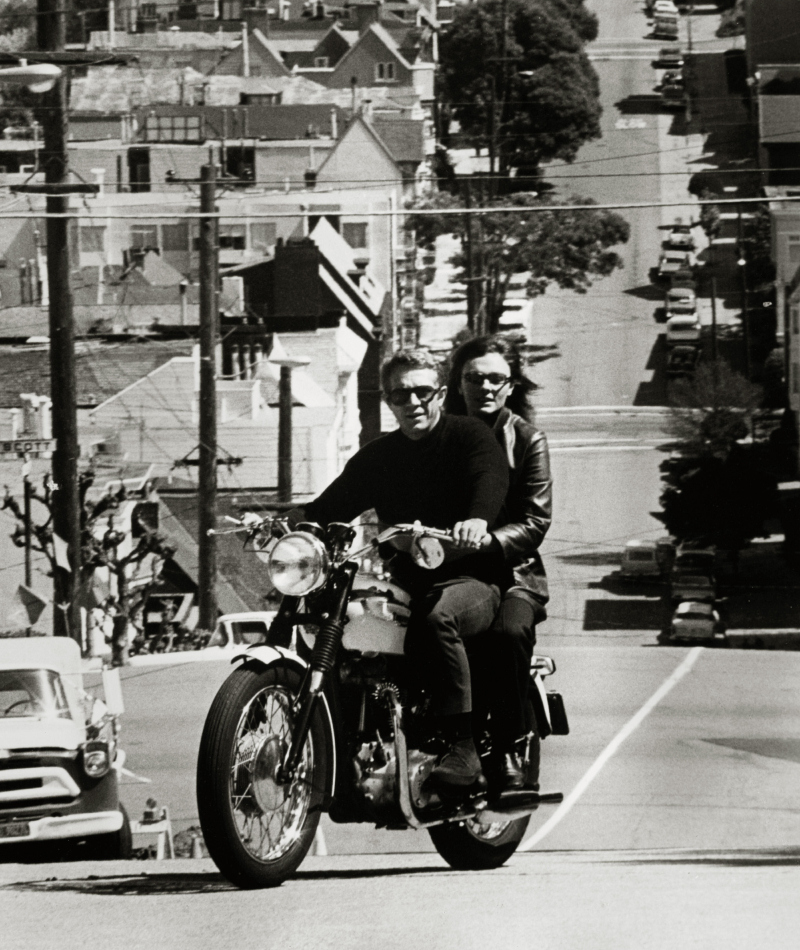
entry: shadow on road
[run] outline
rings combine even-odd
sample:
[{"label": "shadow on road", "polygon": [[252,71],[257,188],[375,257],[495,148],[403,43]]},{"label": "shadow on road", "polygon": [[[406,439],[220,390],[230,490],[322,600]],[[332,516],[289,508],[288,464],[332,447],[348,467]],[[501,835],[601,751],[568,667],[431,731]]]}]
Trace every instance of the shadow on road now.
[{"label": "shadow on road", "polygon": [[583,630],[588,631],[629,630],[661,630],[663,623],[663,605],[660,599],[585,600]]},{"label": "shadow on road", "polygon": [[661,96],[657,94],[632,94],[614,104],[621,115],[632,115],[659,114],[664,111]]},{"label": "shadow on road", "polygon": [[44,893],[67,892],[108,896],[162,896],[166,894],[192,894],[215,893],[238,889],[217,873],[142,873],[134,875],[100,877],[93,875],[80,879],[25,881],[3,886],[0,890],[27,891]]},{"label": "shadow on road", "polygon": [[603,863],[613,864],[642,865],[672,865],[736,867],[763,867],[800,866],[800,848],[783,848],[751,851],[735,851],[725,852],[713,851],[682,854],[673,853],[628,859],[624,858]]}]

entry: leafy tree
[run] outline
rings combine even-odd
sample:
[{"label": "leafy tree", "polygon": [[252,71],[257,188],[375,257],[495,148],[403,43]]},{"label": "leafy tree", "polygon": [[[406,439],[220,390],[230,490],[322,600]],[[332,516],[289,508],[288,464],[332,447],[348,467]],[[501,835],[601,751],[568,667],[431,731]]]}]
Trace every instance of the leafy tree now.
[{"label": "leafy tree", "polygon": [[[559,158],[571,163],[583,143],[601,136],[598,77],[582,45],[596,36],[596,18],[577,0],[479,0],[469,5],[457,6],[453,23],[443,36],[440,47],[441,97],[476,145],[486,145],[492,135],[491,105],[495,102],[495,119],[500,171],[506,172],[513,167],[535,167],[543,161]],[[503,11],[507,22],[504,43]]]},{"label": "leafy tree", "polygon": [[776,481],[772,470],[771,449],[759,444],[740,444],[752,429],[752,418],[762,402],[762,390],[731,369],[724,360],[699,365],[692,380],[683,380],[673,386],[672,394],[673,406],[668,430],[678,441],[681,454],[666,460],[661,465],[663,488],[660,500],[662,510],[654,514],[678,540],[703,539],[735,553],[750,540],[764,532],[764,522],[776,511]]},{"label": "leafy tree", "polygon": [[733,370],[724,359],[700,363],[691,379],[680,379],[671,386],[671,409],[668,432],[681,442],[683,453],[692,457],[716,457],[724,459],[738,440],[745,437],[751,430],[752,416],[762,404],[763,394],[761,387],[748,381],[745,377]]},{"label": "leafy tree", "polygon": [[[617,213],[591,208],[578,209],[571,206],[593,204],[589,199],[573,198],[559,202],[560,209],[543,211],[536,209],[555,204],[553,198],[543,199],[527,192],[498,199],[493,203],[491,213],[472,215],[473,276],[482,287],[482,300],[485,319],[480,331],[493,333],[503,312],[511,278],[515,275],[527,274],[526,291],[531,298],[543,294],[550,283],[585,294],[595,277],[606,276],[623,265],[621,258],[612,248],[627,241],[630,231],[628,223]],[[406,228],[414,230],[417,244],[429,249],[439,234],[454,233],[461,239],[462,248],[451,260],[459,269],[454,280],[461,281],[467,277],[468,227],[465,215],[416,215],[412,212],[406,218]],[[414,209],[446,209],[460,204],[460,198],[443,193],[427,196],[413,204]],[[512,206],[527,206],[531,213],[503,211]]]},{"label": "leafy tree", "polygon": [[[108,615],[112,616],[112,661],[114,665],[123,665],[127,658],[127,627],[134,623],[160,575],[164,560],[172,556],[176,550],[161,535],[140,523],[141,533],[138,539],[129,539],[115,525],[115,516],[123,502],[130,500],[124,485],[116,492],[109,492],[93,503],[87,496],[94,480],[94,472],[87,470],[80,474],[79,487],[81,510],[81,574],[78,587],[82,592],[86,592],[98,568],[106,568],[115,581],[107,597],[99,606]],[[7,487],[1,510],[11,510],[16,522],[11,538],[16,547],[25,547],[26,531],[30,529],[32,550],[44,555],[49,563],[51,576],[57,566],[52,523],[53,486],[50,476],[46,474],[40,490],[32,488],[31,499],[43,506],[46,512],[44,520],[36,522],[32,516],[28,527],[24,511]],[[129,582],[131,573],[144,565],[150,557],[150,575],[146,584],[132,588]]]},{"label": "leafy tree", "polygon": [[772,257],[772,225],[768,206],[759,204],[750,208],[753,217],[745,221],[741,245],[747,261],[748,278],[754,291],[772,285],[775,279],[775,266]]}]

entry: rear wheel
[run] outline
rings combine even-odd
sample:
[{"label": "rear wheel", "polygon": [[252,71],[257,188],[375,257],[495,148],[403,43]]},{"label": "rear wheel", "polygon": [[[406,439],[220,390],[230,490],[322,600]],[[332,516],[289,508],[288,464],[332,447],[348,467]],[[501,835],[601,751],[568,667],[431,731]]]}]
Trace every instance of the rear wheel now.
[{"label": "rear wheel", "polygon": [[295,719],[293,704],[301,683],[300,674],[288,665],[257,670],[246,666],[235,670],[220,689],[209,712],[200,745],[197,775],[197,795],[200,821],[207,849],[219,869],[232,883],[245,888],[277,886],[296,870],[311,846],[318,823],[333,758],[323,712],[318,704],[295,778],[289,785],[277,782],[278,770],[291,743]]},{"label": "rear wheel", "polygon": [[[430,828],[429,833],[437,851],[452,868],[459,870],[490,870],[500,867],[514,854],[525,834],[530,818],[527,814],[520,818],[492,822],[478,817]],[[539,790],[540,739],[535,727],[535,716],[533,707],[529,701],[528,720],[532,730],[525,760],[525,788]]]}]

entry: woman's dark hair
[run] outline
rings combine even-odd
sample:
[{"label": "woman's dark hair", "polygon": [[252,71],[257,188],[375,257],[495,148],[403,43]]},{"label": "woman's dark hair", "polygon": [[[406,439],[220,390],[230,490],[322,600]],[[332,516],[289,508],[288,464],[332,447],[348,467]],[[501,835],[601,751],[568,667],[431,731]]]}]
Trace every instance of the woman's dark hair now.
[{"label": "woman's dark hair", "polygon": [[498,353],[509,364],[512,388],[505,404],[510,410],[528,421],[532,421],[534,412],[530,397],[537,387],[535,383],[524,375],[521,367],[522,359],[518,348],[513,341],[499,334],[471,338],[457,347],[451,355],[444,409],[447,413],[463,415],[467,414],[465,401],[459,389],[463,370],[466,364],[472,360],[491,353]]}]

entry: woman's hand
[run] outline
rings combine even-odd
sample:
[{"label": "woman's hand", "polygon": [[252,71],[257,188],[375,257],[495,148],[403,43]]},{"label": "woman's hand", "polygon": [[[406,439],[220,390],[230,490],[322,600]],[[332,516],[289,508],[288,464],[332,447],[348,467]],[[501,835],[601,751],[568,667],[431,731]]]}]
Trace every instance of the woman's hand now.
[{"label": "woman's hand", "polygon": [[456,548],[475,550],[486,548],[491,544],[492,536],[487,532],[488,524],[486,520],[474,518],[457,523],[452,530],[453,538]]}]

